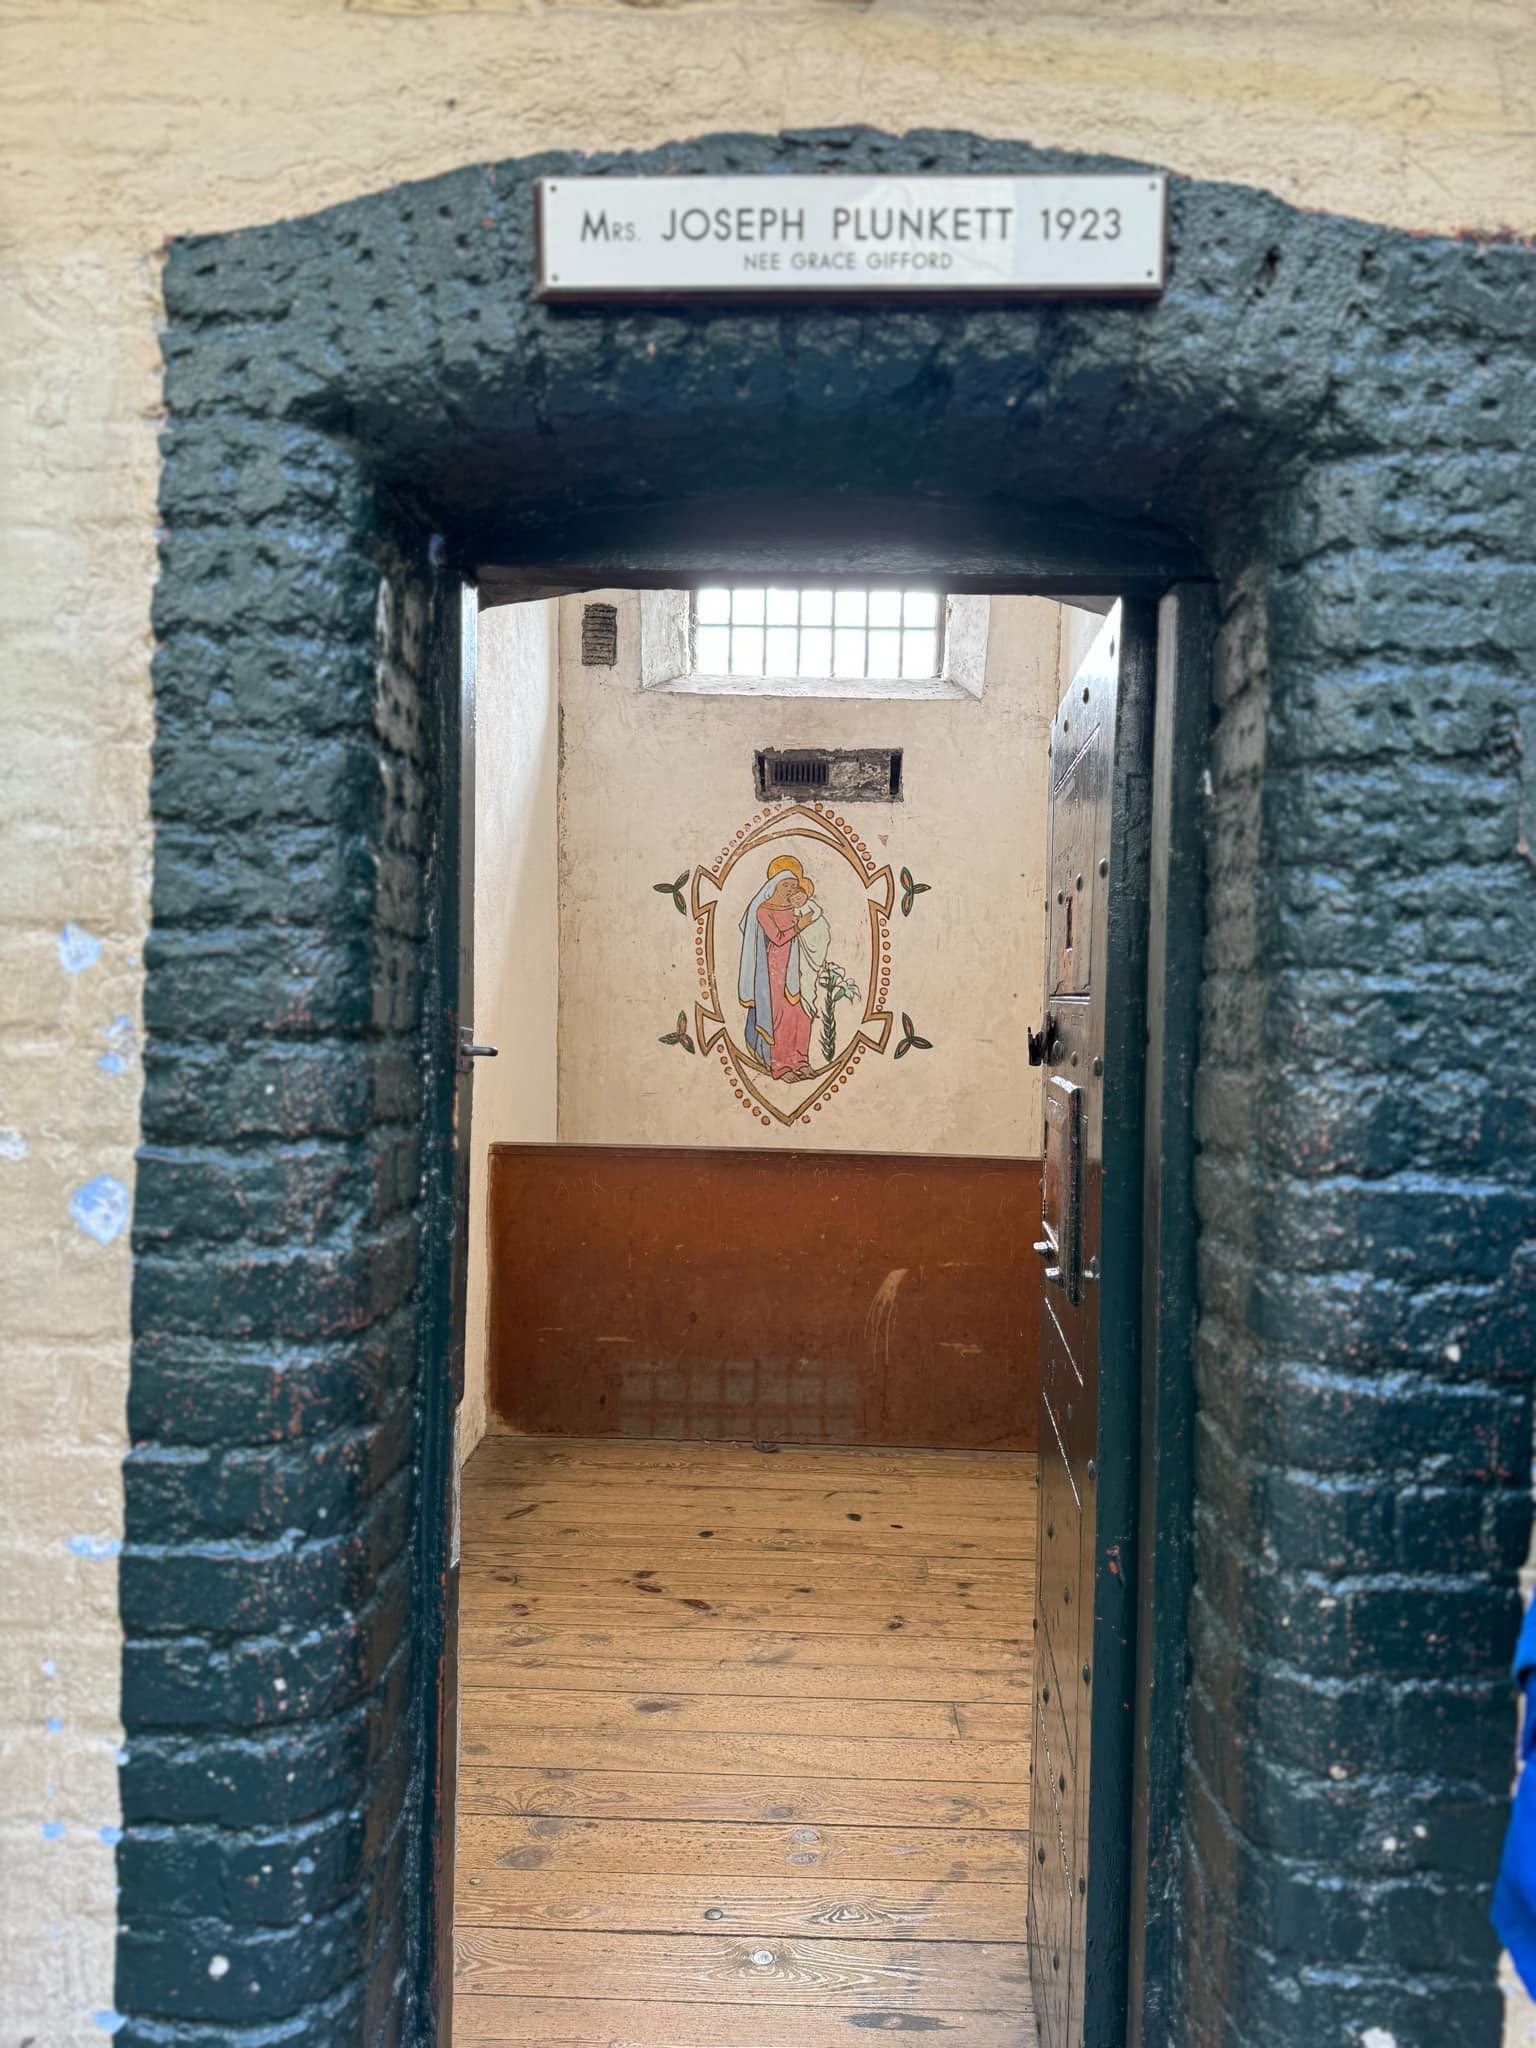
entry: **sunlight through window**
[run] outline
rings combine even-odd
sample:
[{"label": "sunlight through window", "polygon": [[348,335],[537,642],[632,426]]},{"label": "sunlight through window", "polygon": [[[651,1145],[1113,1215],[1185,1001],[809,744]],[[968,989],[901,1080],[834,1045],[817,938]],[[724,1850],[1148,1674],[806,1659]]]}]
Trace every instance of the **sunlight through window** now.
[{"label": "sunlight through window", "polygon": [[694,595],[691,623],[694,669],[697,674],[791,680],[932,680],[940,675],[943,656],[943,601],[932,589],[867,589],[751,585],[702,587]]}]

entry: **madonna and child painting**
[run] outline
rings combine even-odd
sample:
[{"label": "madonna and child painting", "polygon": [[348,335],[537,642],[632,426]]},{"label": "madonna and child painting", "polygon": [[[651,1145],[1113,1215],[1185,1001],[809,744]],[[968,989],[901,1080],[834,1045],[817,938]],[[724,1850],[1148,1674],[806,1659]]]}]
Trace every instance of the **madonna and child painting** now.
[{"label": "madonna and child painting", "polygon": [[766,879],[742,914],[738,998],[745,1010],[744,1045],[747,1055],[776,1081],[807,1081],[836,1057],[837,1003],[858,998],[859,988],[829,956],[832,932],[824,907],[816,900],[815,883],[794,854],[782,854],[768,862]]},{"label": "madonna and child painting", "polygon": [[[722,844],[718,859],[652,887],[684,914],[692,913],[698,990],[691,1033],[686,1014],[661,1041],[719,1065],[736,1101],[764,1126],[812,1125],[850,1083],[861,1060],[886,1053],[894,1021],[886,1006],[891,974],[890,920],[896,897],[895,877],[850,821],[823,804],[775,804],[763,808]],[[854,961],[852,972],[833,956]]]}]

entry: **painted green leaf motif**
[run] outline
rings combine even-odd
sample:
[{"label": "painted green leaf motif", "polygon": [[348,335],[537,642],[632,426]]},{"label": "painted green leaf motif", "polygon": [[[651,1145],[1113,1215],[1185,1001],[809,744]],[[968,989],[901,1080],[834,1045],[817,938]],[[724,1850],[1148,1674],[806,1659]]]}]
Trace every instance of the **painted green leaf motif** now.
[{"label": "painted green leaf motif", "polygon": [[679,1011],[675,1030],[659,1036],[658,1042],[667,1046],[678,1045],[688,1054],[693,1055],[696,1051],[695,1044],[687,1029],[686,1011]]},{"label": "painted green leaf motif", "polygon": [[901,1012],[901,1022],[903,1035],[895,1049],[894,1056],[898,1061],[910,1051],[932,1049],[933,1042],[917,1034],[909,1013]]},{"label": "painted green leaf motif", "polygon": [[673,882],[658,882],[651,885],[653,892],[670,897],[679,914],[688,915],[687,905],[683,893],[683,886],[689,878],[690,870],[685,868]]},{"label": "painted green leaf motif", "polygon": [[901,908],[904,917],[910,916],[913,905],[917,896],[923,893],[929,893],[932,885],[916,882],[909,868],[903,867],[900,871],[900,879],[902,891]]}]

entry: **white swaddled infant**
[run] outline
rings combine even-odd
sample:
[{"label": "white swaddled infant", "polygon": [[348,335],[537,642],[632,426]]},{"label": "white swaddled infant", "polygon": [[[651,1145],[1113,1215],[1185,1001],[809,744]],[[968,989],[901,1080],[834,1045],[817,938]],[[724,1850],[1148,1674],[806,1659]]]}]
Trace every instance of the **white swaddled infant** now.
[{"label": "white swaddled infant", "polygon": [[790,906],[802,920],[797,934],[800,956],[800,1003],[807,1015],[813,1018],[820,1018],[824,999],[820,978],[827,959],[831,936],[830,926],[823,910],[814,897],[814,882],[807,876],[789,897]]}]

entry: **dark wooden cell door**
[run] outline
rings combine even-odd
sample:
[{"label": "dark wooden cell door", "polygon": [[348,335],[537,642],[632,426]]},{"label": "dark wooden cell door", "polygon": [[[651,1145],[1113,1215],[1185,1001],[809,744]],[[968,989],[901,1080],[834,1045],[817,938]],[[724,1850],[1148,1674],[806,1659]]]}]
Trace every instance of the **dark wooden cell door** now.
[{"label": "dark wooden cell door", "polygon": [[1126,1903],[1133,1677],[1140,1252],[1141,1073],[1145,1011],[1145,791],[1156,627],[1152,607],[1118,604],[1111,612],[1058,706],[1051,733],[1044,1028],[1030,1053],[1043,1067],[1044,1120],[1041,1228],[1035,1250],[1043,1262],[1035,1711],[1032,1755],[1030,1953],[1041,2048],[1105,2048],[1124,2037]]},{"label": "dark wooden cell door", "polygon": [[421,1517],[417,1626],[432,1680],[425,1824],[429,1876],[422,1934],[426,1981],[421,2033],[438,2048],[451,2048],[453,1889],[458,1748],[459,1482],[456,1415],[464,1393],[473,1077],[476,1056],[487,1049],[474,1044],[475,699],[478,596],[475,587],[448,568],[436,578],[432,589],[427,681],[436,716],[435,747],[439,781],[433,819],[432,863],[439,886],[431,904],[433,970],[428,998],[436,1037],[430,1072],[427,1112],[431,1167],[423,1266],[433,1277],[427,1290],[420,1495],[431,1506]]}]

